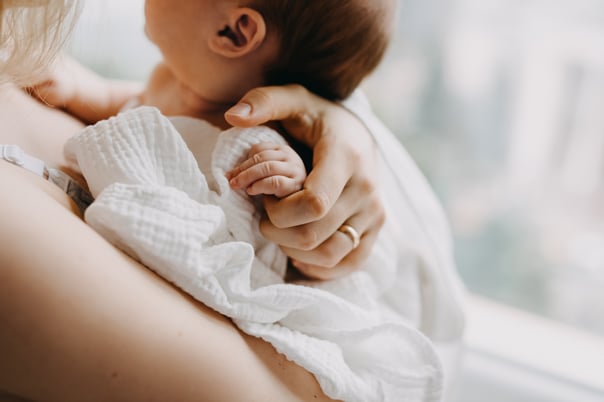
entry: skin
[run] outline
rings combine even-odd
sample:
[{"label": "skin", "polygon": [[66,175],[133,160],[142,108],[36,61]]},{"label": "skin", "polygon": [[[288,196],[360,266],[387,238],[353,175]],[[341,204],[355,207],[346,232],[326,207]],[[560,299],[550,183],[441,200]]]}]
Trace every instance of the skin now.
[{"label": "skin", "polygon": [[[236,1],[228,0],[180,0],[177,8],[170,0],[146,0],[145,5],[145,31],[150,40],[157,46],[163,57],[161,64],[168,72],[156,81],[153,76],[143,95],[143,103],[154,104],[155,85],[171,86],[175,89],[170,100],[181,99],[183,109],[164,113],[198,117],[214,122],[219,126],[226,127],[223,115],[245,92],[264,84],[264,69],[277,54],[277,41],[268,36],[262,15],[251,9],[239,7]],[[161,111],[168,110],[169,105],[157,104]],[[225,29],[232,33],[224,34]]]},{"label": "skin", "polygon": [[[143,104],[157,106],[165,115],[184,115],[201,118],[223,128],[229,127],[224,118],[224,114],[245,92],[263,83],[263,73],[269,60],[277,56],[276,42],[268,37],[262,16],[252,9],[239,7],[237,2],[209,0],[182,0],[177,8],[167,0],[146,0],[145,5],[146,22],[145,31],[150,40],[156,44],[163,56],[162,62],[157,66],[139,100]],[[250,196],[262,194],[284,197],[300,190],[306,176],[305,167],[300,157],[291,147],[274,144],[261,144],[251,148],[245,163],[227,174],[233,189],[244,188]],[[231,36],[219,33],[226,30],[231,31]]]},{"label": "skin", "polygon": [[[384,221],[383,208],[376,193],[375,174],[374,145],[363,124],[344,109],[311,94],[300,86],[292,85],[285,88],[250,89],[239,104],[233,98],[232,91],[239,93],[262,82],[260,70],[276,53],[275,39],[263,36],[262,21],[251,9],[237,7],[236,1],[182,0],[176,9],[168,0],[146,0],[146,33],[162,51],[165,60],[157,66],[140,98],[141,103],[156,106],[165,114],[196,116],[222,127],[234,126],[247,127],[278,120],[290,136],[312,148],[314,152],[313,168],[301,189],[296,182],[300,180],[302,168],[298,161],[298,168],[282,165],[282,155],[277,156],[277,160],[267,161],[253,154],[249,156],[258,166],[246,165],[248,172],[241,177],[241,169],[231,172],[234,188],[248,188],[250,192],[277,195],[263,198],[268,217],[261,223],[261,231],[270,240],[275,241],[292,260],[295,266],[307,276],[318,279],[329,279],[346,275],[358,268],[367,257]],[[85,105],[97,105],[94,110],[102,110],[100,103],[89,97],[98,92],[86,87],[81,87],[69,92],[77,95],[71,101]],[[361,236],[361,245],[353,251],[351,239],[337,230],[344,223],[354,226]],[[235,46],[217,33],[227,25],[240,32],[245,39]],[[246,17],[245,28],[240,27],[242,12]],[[282,167],[277,171],[266,170],[268,165]],[[346,132],[331,131],[346,126]],[[228,81],[231,86],[217,85]],[[251,179],[249,169],[256,173]],[[60,87],[68,84],[56,83]]]},{"label": "skin", "polygon": [[[0,160],[0,176],[4,185],[12,190],[0,193],[2,230],[0,234],[0,323],[0,390],[36,401],[141,401],[146,400],[197,401],[201,400],[230,401],[234,400],[279,401],[327,400],[311,375],[279,354],[267,343],[240,333],[230,321],[189,298],[113,247],[83,223],[70,199],[55,186],[22,169]],[[22,132],[24,138],[34,141],[28,134],[43,133],[48,126],[58,131],[74,129],[74,121],[68,116],[43,107],[15,89],[2,88],[0,109],[15,117],[0,119],[0,141],[5,141],[6,127],[16,127],[20,115],[26,110],[31,117],[31,133]]]},{"label": "skin", "polygon": [[[50,66],[46,70],[37,82],[26,90],[33,96],[41,100],[44,104],[61,109],[78,118],[82,123],[93,124],[98,121],[118,114],[127,101],[139,95],[143,89],[143,84],[136,82],[130,82],[118,80],[109,80],[101,77],[66,55],[62,55]],[[83,93],[95,95],[82,97]]]},{"label": "skin", "polygon": [[[238,2],[221,0],[181,0],[177,8],[169,0],[146,0],[146,34],[161,50],[166,68],[172,74],[167,74],[162,83],[182,91],[179,99],[187,100],[188,112],[210,121],[224,120],[231,125],[245,127],[278,120],[288,134],[313,149],[313,167],[301,190],[284,197],[264,197],[268,218],[261,223],[261,231],[269,239],[277,242],[299,270],[311,278],[328,279],[345,275],[356,269],[368,255],[384,220],[383,208],[375,195],[375,175],[370,171],[359,171],[358,166],[377,166],[370,151],[374,146],[361,123],[345,110],[315,96],[299,86],[293,85],[286,88],[251,89],[262,84],[264,70],[278,54],[278,38],[268,35],[262,16],[251,9],[239,6]],[[352,226],[361,234],[361,246],[353,250],[351,240],[337,229],[344,223]],[[254,181],[240,177],[240,169],[235,171],[236,187],[271,179],[266,173]],[[217,33],[228,28],[239,40],[232,41]],[[347,137],[329,130],[333,127],[348,127]],[[234,103],[245,92],[244,99],[228,111],[223,106]],[[252,163],[263,164],[262,158],[252,155]],[[292,96],[295,103],[291,109],[273,106],[292,104]],[[144,93],[154,93],[152,82]],[[322,124],[325,119],[336,124],[328,126]],[[285,169],[281,175],[291,177]],[[163,111],[162,104],[155,104]],[[340,148],[342,153],[332,151]]]},{"label": "skin", "polygon": [[[298,84],[289,86],[258,88],[247,93],[240,102],[225,114],[226,120],[234,126],[249,127],[269,121],[279,121],[289,134],[314,150],[313,168],[305,181],[303,190],[284,198],[264,197],[264,206],[268,216],[261,221],[260,229],[265,237],[281,245],[282,250],[293,259],[294,265],[308,277],[323,279],[330,279],[346,275],[355,270],[367,258],[385,220],[383,205],[378,197],[374,169],[377,165],[375,152],[366,152],[374,149],[374,145],[363,124],[346,110],[312,94]],[[354,226],[362,235],[360,246],[352,251],[352,242],[346,235],[336,230],[344,223]],[[348,128],[344,136],[338,128]]]},{"label": "skin", "polygon": [[[0,395],[8,393],[35,401],[200,401],[290,401],[327,400],[313,376],[280,355],[266,342],[243,334],[227,319],[191,299],[109,244],[83,223],[76,207],[66,195],[52,184],[22,169],[0,160],[0,178],[6,191],[0,192],[0,243]],[[268,196],[265,201],[271,221],[262,222],[266,236],[284,236],[295,251],[302,243],[306,259],[328,264],[339,259],[345,263],[328,271],[336,275],[349,269],[368,252],[383,219],[376,193],[370,186],[371,169],[351,169],[350,157],[361,166],[372,167],[371,140],[361,123],[342,108],[326,102],[295,86],[287,88],[265,88],[249,91],[238,108],[233,109],[224,117],[233,125],[248,126],[279,120],[301,141],[316,148],[315,163],[317,172],[339,172],[320,179],[319,173],[311,173],[300,196],[278,199]],[[57,110],[45,107],[11,85],[0,86],[0,143],[18,144],[32,155],[45,160],[49,166],[65,168],[62,147],[67,138],[82,128],[81,122]],[[369,225],[360,248],[349,254],[350,240],[334,231],[349,218]],[[336,127],[348,127],[351,143],[330,130]],[[326,239],[313,251],[309,250],[309,232],[312,239]],[[377,213],[363,212],[378,205]],[[287,228],[293,223],[300,225],[296,231]]]},{"label": "skin", "polygon": [[[0,239],[3,245],[0,251],[0,350],[0,389],[35,401],[52,401],[213,400],[286,401],[327,400],[311,375],[286,359],[265,342],[240,333],[229,320],[195,302],[107,243],[81,221],[76,208],[67,196],[51,184],[24,170],[0,160],[0,176],[10,192],[2,192],[0,218],[3,223]],[[71,117],[42,106],[14,88],[2,88],[0,108],[6,114],[0,121],[1,141],[6,141],[5,133],[20,134],[9,138],[19,143],[43,144],[41,140],[51,126],[56,133],[67,132],[80,127]],[[264,102],[254,102],[255,91],[245,99],[258,113],[264,109],[275,110],[266,100],[279,101],[284,92],[265,90]],[[293,125],[300,112],[295,103],[283,109],[285,121]],[[37,118],[26,120],[31,126],[19,133],[24,112]],[[31,147],[32,154],[40,156],[46,147]],[[311,111],[312,98],[306,98],[305,103]],[[32,245],[36,245],[36,253],[31,253]],[[240,385],[233,388],[233,378]],[[54,158],[60,164],[63,158]]]},{"label": "skin", "polygon": [[261,194],[279,197],[285,197],[302,189],[306,174],[303,162],[299,155],[290,147],[282,144],[260,143],[252,146],[249,151],[248,158],[239,166],[226,174],[232,189],[245,189],[248,194],[252,196]]}]

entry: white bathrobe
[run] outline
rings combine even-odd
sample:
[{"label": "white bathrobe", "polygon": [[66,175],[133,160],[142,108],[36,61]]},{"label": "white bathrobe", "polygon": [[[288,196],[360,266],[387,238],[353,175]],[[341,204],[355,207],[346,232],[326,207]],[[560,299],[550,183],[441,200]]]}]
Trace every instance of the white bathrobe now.
[{"label": "white bathrobe", "polygon": [[463,328],[460,285],[454,270],[448,228],[439,205],[417,168],[396,140],[373,116],[362,98],[356,97],[345,104],[363,120],[375,137],[383,162],[380,179],[387,211],[387,221],[368,260],[359,271],[341,279],[319,283],[286,284],[283,280],[287,259],[277,246],[262,237],[258,228],[259,210],[253,199],[241,191],[231,191],[224,174],[243,160],[252,144],[259,142],[285,142],[280,135],[266,127],[220,130],[201,120],[183,117],[168,119],[153,108],[143,107],[131,110],[84,130],[69,141],[66,148],[67,156],[84,175],[96,200],[86,211],[85,218],[89,225],[114,244],[206,305],[231,318],[242,331],[270,342],[280,352],[315,375],[325,394],[332,398],[352,402],[383,401],[439,401],[443,391],[443,368],[432,341],[459,339]]}]

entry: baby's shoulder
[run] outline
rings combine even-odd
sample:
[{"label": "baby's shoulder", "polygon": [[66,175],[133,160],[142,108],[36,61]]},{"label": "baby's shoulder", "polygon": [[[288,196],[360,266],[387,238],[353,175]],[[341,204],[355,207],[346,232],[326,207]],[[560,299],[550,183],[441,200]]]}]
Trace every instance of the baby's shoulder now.
[{"label": "baby's shoulder", "polygon": [[154,97],[158,97],[161,93],[165,92],[175,84],[176,79],[172,72],[164,62],[161,62],[155,66],[150,75],[145,87],[144,94],[148,96]]},{"label": "baby's shoulder", "polygon": [[173,80],[174,78],[173,74],[167,65],[162,61],[161,61],[153,68],[149,77],[149,83],[160,83]]}]

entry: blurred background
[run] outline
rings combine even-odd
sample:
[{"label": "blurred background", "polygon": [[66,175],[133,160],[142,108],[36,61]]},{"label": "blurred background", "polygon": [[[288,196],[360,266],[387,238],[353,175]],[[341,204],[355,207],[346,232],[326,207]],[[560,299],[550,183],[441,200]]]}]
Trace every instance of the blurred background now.
[{"label": "blurred background", "polygon": [[[385,62],[363,86],[376,111],[407,148],[433,186],[448,213],[455,242],[457,267],[473,299],[470,318],[477,318],[469,339],[456,396],[456,401],[604,401],[604,175],[604,0],[403,0],[398,30]],[[69,49],[75,56],[104,75],[119,78],[144,80],[160,56],[146,40],[143,31],[142,1],[89,0]],[[501,338],[508,337],[517,343],[506,345]]]},{"label": "blurred background", "polygon": [[377,112],[407,147],[435,188],[448,213],[455,237],[458,268],[468,288],[478,294],[604,335],[604,132],[604,1],[598,0],[404,0],[398,34],[387,61],[366,87]]}]

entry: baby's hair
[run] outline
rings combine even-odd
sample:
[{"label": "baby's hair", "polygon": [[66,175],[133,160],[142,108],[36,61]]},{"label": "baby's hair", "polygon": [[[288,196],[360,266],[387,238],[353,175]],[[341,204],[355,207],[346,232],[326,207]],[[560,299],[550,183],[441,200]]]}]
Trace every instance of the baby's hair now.
[{"label": "baby's hair", "polygon": [[347,98],[361,82],[368,75],[375,69],[382,59],[389,42],[395,5],[395,0],[249,0],[249,5],[260,12],[264,16],[269,30],[274,29],[280,41],[280,45],[277,59],[269,70],[266,78],[269,85],[277,85],[293,83],[301,84],[311,91],[329,100],[341,100]]}]

